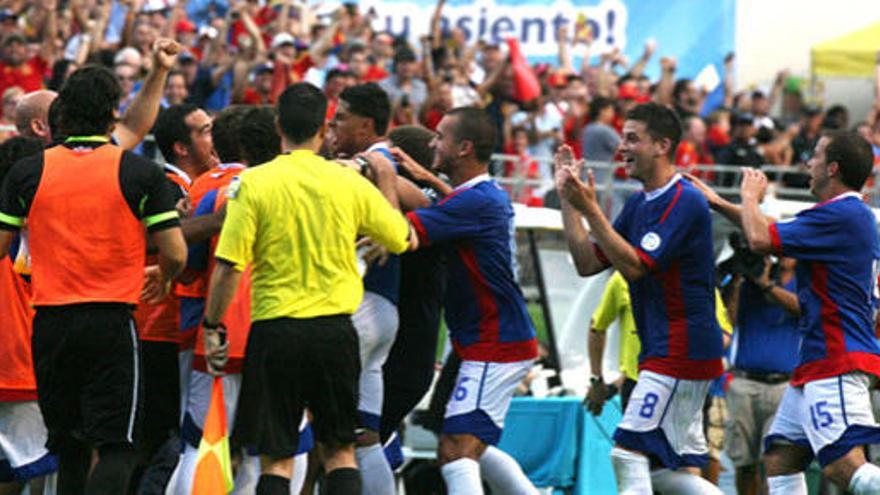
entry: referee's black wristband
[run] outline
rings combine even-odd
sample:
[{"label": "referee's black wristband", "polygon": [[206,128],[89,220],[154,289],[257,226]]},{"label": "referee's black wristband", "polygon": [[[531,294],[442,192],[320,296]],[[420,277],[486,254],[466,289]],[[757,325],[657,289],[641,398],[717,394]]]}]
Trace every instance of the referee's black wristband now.
[{"label": "referee's black wristband", "polygon": [[212,323],[205,317],[202,321],[202,328],[210,330],[219,330],[226,331],[225,325],[221,322],[216,323]]},{"label": "referee's black wristband", "polygon": [[365,177],[370,167],[370,162],[362,156],[355,156],[353,160],[360,166],[360,174]]}]

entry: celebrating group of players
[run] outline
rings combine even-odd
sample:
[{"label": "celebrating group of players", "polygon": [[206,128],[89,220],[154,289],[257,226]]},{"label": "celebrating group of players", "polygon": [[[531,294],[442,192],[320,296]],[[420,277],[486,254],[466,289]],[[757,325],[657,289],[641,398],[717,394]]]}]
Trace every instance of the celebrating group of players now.
[{"label": "celebrating group of players", "polygon": [[[511,396],[537,356],[536,337],[514,274],[513,210],[506,195],[487,175],[488,160],[496,145],[494,125],[480,109],[462,108],[448,112],[435,133],[416,127],[397,128],[389,139],[390,99],[375,83],[346,89],[333,119],[327,123],[327,98],[308,83],[289,86],[274,107],[227,108],[213,119],[195,106],[179,105],[164,109],[155,123],[156,142],[168,162],[163,169],[116,145],[113,135],[120,92],[117,80],[105,69],[90,65],[73,73],[47,112],[52,141],[48,148],[16,137],[2,150],[7,159],[0,203],[0,252],[3,256],[3,309],[17,318],[16,356],[24,395],[0,408],[0,437],[11,487],[58,469],[58,493],[189,493],[198,488],[199,445],[214,379],[222,380],[236,466],[236,493],[299,493],[307,482],[306,453],[317,443],[326,494],[395,494],[393,472],[381,445],[426,391],[432,376],[441,305],[460,366],[443,422],[438,454],[450,493],[480,493],[483,478],[500,493],[536,493],[515,461],[495,447]],[[10,248],[29,274],[26,281],[12,266]]]},{"label": "celebrating group of players", "polygon": [[[48,111],[52,145],[17,138],[0,147],[5,177],[0,195],[0,292],[7,368],[0,377],[0,447],[4,488],[58,470],[58,493],[191,493],[198,485],[199,444],[214,380],[222,380],[236,460],[236,493],[295,494],[313,483],[307,460],[315,443],[326,494],[395,494],[391,463],[382,447],[430,385],[441,305],[459,365],[440,430],[438,458],[449,494],[482,494],[484,480],[496,494],[537,493],[515,461],[496,447],[511,396],[538,354],[535,335],[514,271],[513,211],[507,195],[488,175],[488,162],[496,145],[495,126],[479,108],[459,108],[446,112],[435,133],[413,126],[389,131],[389,97],[374,83],[345,89],[329,123],[325,95],[308,83],[288,86],[275,107],[227,108],[213,119],[197,107],[182,104],[165,109],[155,124],[156,141],[168,163],[163,169],[114,144],[120,88],[112,72],[89,65],[73,73]],[[722,374],[722,340],[715,313],[710,207],[740,225],[753,251],[796,258],[801,331],[800,362],[766,439],[765,464],[772,494],[806,493],[803,471],[815,455],[828,478],[857,494],[880,493],[880,469],[866,461],[862,445],[880,442],[868,395],[880,371],[880,348],[873,333],[880,251],[875,217],[857,194],[872,171],[871,147],[854,133],[824,135],[810,164],[811,189],[821,203],[783,223],[766,218],[759,208],[768,180],[758,170],[744,170],[741,207],[728,202],[694,177],[679,175],[672,162],[682,128],[672,109],[648,102],[627,113],[620,150],[630,175],[644,183],[644,191],[633,195],[613,224],[602,214],[592,176],[565,146],[556,155],[556,179],[569,246],[578,272],[586,276],[613,267],[627,279],[642,350],[638,380],[616,434],[612,457],[620,493],[718,493],[718,489],[687,470],[706,460],[701,411],[711,380]]]},{"label": "celebrating group of players", "polygon": [[[569,245],[579,272],[588,276],[613,265],[629,282],[634,318],[642,346],[638,379],[614,438],[616,444],[611,455],[620,494],[674,493],[679,494],[721,493],[719,489],[689,470],[705,463],[707,451],[701,411],[712,380],[722,373],[722,338],[715,315],[710,207],[740,226],[753,252],[796,258],[800,338],[799,363],[765,439],[764,460],[770,494],[807,494],[804,471],[815,456],[829,480],[856,494],[880,494],[880,468],[866,461],[864,446],[880,441],[880,428],[872,413],[869,392],[880,374],[880,348],[874,333],[879,251],[877,219],[858,194],[872,170],[872,147],[855,133],[835,132],[821,137],[809,165],[811,191],[821,202],[790,219],[778,222],[763,215],[759,206],[767,189],[767,177],[756,169],[744,169],[741,190],[742,205],[731,204],[693,176],[682,177],[670,162],[681,135],[680,123],[670,108],[646,103],[627,113],[619,150],[630,175],[643,183],[645,190],[631,197],[613,224],[601,213],[591,172],[581,181],[582,167],[565,148],[556,157],[556,182],[564,201],[563,213]],[[581,222],[589,222],[589,234]]]}]

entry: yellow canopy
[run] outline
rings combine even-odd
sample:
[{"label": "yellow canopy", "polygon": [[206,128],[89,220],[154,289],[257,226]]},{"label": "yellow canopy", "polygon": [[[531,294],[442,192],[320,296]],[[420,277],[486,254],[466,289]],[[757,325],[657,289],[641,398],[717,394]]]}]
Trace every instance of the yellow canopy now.
[{"label": "yellow canopy", "polygon": [[811,50],[812,69],[813,75],[820,76],[853,77],[873,77],[877,53],[880,48],[880,22],[878,22],[840,37],[817,44]]}]

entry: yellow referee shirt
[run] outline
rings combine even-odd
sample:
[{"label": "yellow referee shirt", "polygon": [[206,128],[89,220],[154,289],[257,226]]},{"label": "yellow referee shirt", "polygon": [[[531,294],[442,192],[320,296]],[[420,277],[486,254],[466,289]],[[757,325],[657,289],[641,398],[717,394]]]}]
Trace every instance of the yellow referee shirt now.
[{"label": "yellow referee shirt", "polygon": [[231,262],[238,271],[252,263],[252,321],[284,317],[301,318],[354,313],[363,297],[363,285],[356,266],[355,242],[357,235],[367,235],[397,255],[408,248],[409,223],[371,183],[353,170],[323,159],[310,151],[298,150],[278,157],[263,165],[245,171],[229,186],[227,213],[216,251],[216,257]]},{"label": "yellow referee shirt", "polygon": [[[591,326],[597,331],[604,332],[619,317],[620,341],[619,359],[620,365],[620,370],[628,379],[637,380],[638,374],[638,356],[640,352],[640,343],[633,317],[628,284],[619,271],[615,271],[608,282],[598,306],[594,312]],[[715,292],[716,306],[716,317],[723,332],[729,336],[732,332],[732,326],[719,292],[716,288]]]}]

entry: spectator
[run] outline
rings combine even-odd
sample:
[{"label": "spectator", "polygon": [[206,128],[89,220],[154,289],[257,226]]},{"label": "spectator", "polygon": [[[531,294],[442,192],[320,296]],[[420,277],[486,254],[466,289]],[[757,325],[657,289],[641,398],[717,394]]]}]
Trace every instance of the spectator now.
[{"label": "spectator", "polygon": [[613,159],[620,142],[620,136],[612,126],[616,114],[613,100],[596,96],[590,104],[588,116],[589,124],[585,127],[582,140],[582,150],[584,159],[588,161],[609,162]]},{"label": "spectator", "polygon": [[[719,152],[716,160],[719,164],[741,166],[758,167],[765,163],[764,157],[759,152],[755,138],[754,116],[749,113],[736,113],[731,116],[731,142]],[[738,176],[736,172],[732,171],[721,174],[720,185],[727,187],[733,186]]]},{"label": "spectator", "polygon": [[189,95],[185,75],[180,71],[171,71],[168,75],[164,92],[163,108],[174,105],[179,105],[185,102]]},{"label": "spectator", "polygon": [[408,48],[403,48],[396,53],[394,57],[393,74],[379,83],[388,95],[393,107],[410,106],[417,116],[428,97],[427,86],[423,80],[417,77],[419,68],[415,53]]},{"label": "spectator", "polygon": [[0,143],[11,137],[17,135],[16,122],[16,109],[24,94],[21,88],[15,86],[6,89],[2,95],[2,116],[0,116]]},{"label": "spectator", "polygon": [[704,165],[710,165],[714,163],[713,158],[706,144],[706,137],[707,133],[706,126],[702,119],[698,116],[691,116],[684,119],[684,131],[675,156],[675,164],[686,171],[693,173],[700,177],[706,177],[709,181],[713,175],[710,171],[697,169],[697,166]]}]

